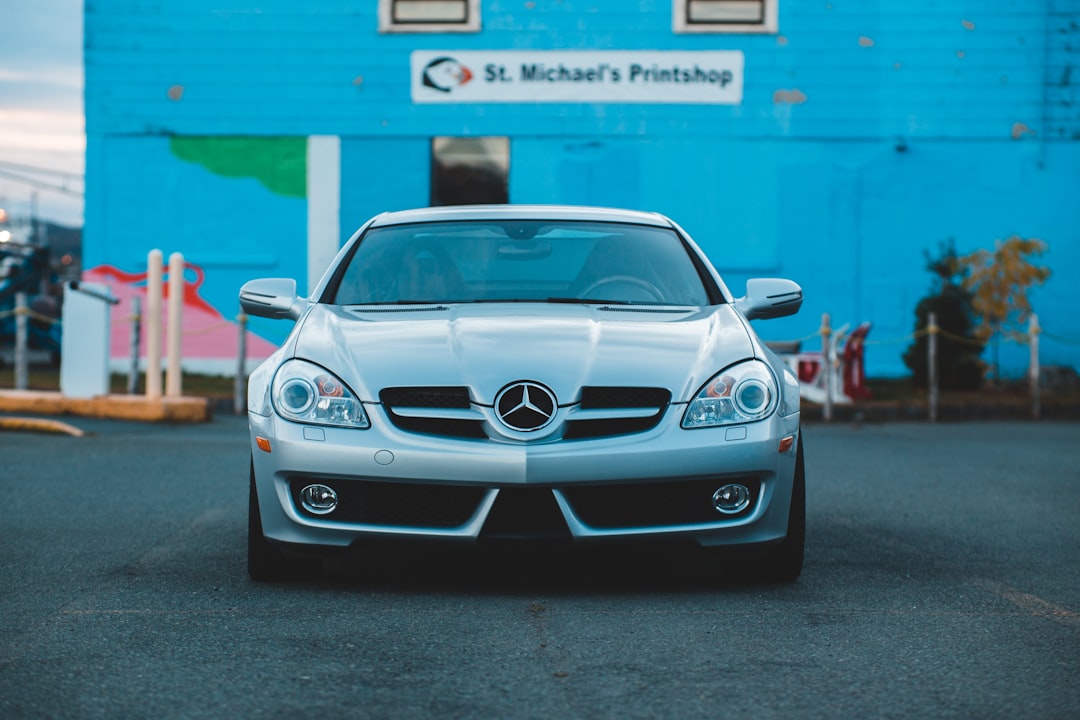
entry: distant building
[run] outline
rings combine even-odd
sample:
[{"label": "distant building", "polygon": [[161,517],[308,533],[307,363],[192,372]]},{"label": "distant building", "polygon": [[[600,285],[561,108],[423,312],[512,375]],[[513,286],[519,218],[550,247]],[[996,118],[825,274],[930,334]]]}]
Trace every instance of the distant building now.
[{"label": "distant building", "polygon": [[[238,287],[255,276],[291,276],[309,288],[358,224],[380,211],[443,203],[484,202],[600,204],[660,211],[678,220],[721,268],[736,295],[748,276],[790,276],[806,289],[803,313],[758,328],[767,339],[790,340],[813,336],[825,311],[835,324],[873,322],[866,367],[871,376],[907,374],[900,358],[914,325],[914,305],[931,287],[923,253],[952,238],[962,254],[1014,234],[1046,240],[1053,278],[1033,296],[1044,327],[1043,364],[1080,365],[1080,345],[1049,337],[1080,339],[1070,290],[1080,285],[1080,5],[1074,0],[975,2],[968,0],[588,0],[364,0],[150,2],[146,0],[96,0],[86,8],[87,207],[83,258],[88,278],[126,284],[137,294],[148,250],[181,251],[191,264],[189,296],[198,312],[185,331],[186,356],[193,367],[232,369]],[[266,353],[288,328],[267,322],[251,326],[264,340],[252,352]],[[1005,347],[1006,370],[1023,372],[1026,349]],[[116,319],[115,355],[126,355],[126,328]]]}]

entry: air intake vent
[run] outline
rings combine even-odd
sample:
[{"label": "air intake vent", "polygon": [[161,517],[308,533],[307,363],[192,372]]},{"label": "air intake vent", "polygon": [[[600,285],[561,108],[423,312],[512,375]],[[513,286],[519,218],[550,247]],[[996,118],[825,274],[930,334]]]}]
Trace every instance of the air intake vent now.
[{"label": "air intake vent", "polygon": [[501,488],[480,536],[485,539],[555,539],[570,538],[570,532],[550,488]]},{"label": "air intake vent", "polygon": [[383,389],[380,393],[380,399],[383,404],[392,407],[434,408],[453,408],[466,409],[470,407],[469,390],[465,387],[398,387]]},{"label": "air intake vent", "polygon": [[[615,411],[602,418],[569,420],[563,439],[573,440],[631,434],[649,430],[659,423],[670,402],[671,394],[669,390],[662,388],[634,387],[584,387],[581,393],[580,411],[605,410]],[[625,416],[619,418],[617,410],[628,410]],[[641,410],[656,410],[653,414],[642,415]]]},{"label": "air intake vent", "polygon": [[662,408],[670,402],[671,392],[664,388],[631,387],[583,387],[580,405],[582,409],[641,408]]},{"label": "air intake vent", "polygon": [[[707,478],[685,481],[662,481],[615,485],[565,487],[559,489],[573,511],[584,523],[592,527],[607,529],[673,526],[714,522],[747,515],[756,507],[760,493],[760,482],[755,478]],[[745,509],[734,515],[721,515],[716,511],[713,496],[719,486],[737,481],[750,489],[749,503]]]},{"label": "air intake vent", "polygon": [[[291,479],[290,488],[295,507],[305,515],[324,519],[345,522],[400,527],[431,528],[455,528],[464,525],[476,512],[486,492],[484,488],[422,484],[409,481],[390,482],[301,477]],[[301,495],[302,489],[313,482],[319,482],[334,488],[339,499],[338,507],[332,514],[314,515],[304,507]]]},{"label": "air intake vent", "polygon": [[[447,386],[443,387],[407,387],[385,388],[380,393],[380,399],[389,419],[396,427],[409,432],[452,437],[482,439],[487,437],[481,420],[457,416],[453,412],[439,413],[440,410],[453,411],[469,410],[471,406],[468,389],[464,387]],[[427,409],[437,411],[429,414],[410,415],[407,409]]]},{"label": "air intake vent", "polygon": [[411,306],[393,307],[350,307],[349,310],[356,314],[369,314],[402,313],[435,312],[448,311],[448,307],[435,305],[437,306],[423,306],[415,307]]}]

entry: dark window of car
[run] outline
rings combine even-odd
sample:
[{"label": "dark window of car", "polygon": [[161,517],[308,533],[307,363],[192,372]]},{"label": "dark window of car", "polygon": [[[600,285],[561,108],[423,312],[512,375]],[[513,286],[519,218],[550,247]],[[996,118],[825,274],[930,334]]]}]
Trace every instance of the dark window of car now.
[{"label": "dark window of car", "polygon": [[361,239],[324,301],[344,305],[454,303],[463,302],[571,302],[603,304],[703,306],[719,295],[679,235],[670,228],[596,221],[488,220],[421,223],[371,228]]},{"label": "dark window of car", "polygon": [[437,137],[432,140],[430,206],[439,206],[475,204],[504,204],[509,202],[508,182],[509,170],[509,137]]}]

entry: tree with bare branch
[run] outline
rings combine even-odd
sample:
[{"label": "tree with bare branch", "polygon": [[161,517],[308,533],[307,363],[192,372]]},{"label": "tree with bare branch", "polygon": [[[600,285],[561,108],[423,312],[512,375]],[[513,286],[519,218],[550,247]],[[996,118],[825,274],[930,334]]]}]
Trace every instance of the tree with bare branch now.
[{"label": "tree with bare branch", "polygon": [[1000,379],[1000,341],[1004,337],[1022,340],[1026,323],[1032,311],[1029,292],[1032,287],[1043,284],[1051,273],[1049,268],[1035,264],[1031,259],[1042,255],[1047,249],[1046,243],[1038,239],[1027,239],[1014,235],[1003,241],[997,240],[993,251],[982,249],[960,258],[960,263],[966,270],[963,282],[964,288],[972,294],[972,306],[979,323],[975,333],[983,339],[995,341],[993,365],[995,382]]}]

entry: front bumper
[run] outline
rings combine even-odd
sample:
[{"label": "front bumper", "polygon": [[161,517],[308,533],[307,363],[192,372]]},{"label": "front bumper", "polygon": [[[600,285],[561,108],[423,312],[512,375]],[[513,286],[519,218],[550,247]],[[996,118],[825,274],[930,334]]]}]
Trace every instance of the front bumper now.
[{"label": "front bumper", "polygon": [[[271,540],[297,545],[345,547],[359,540],[387,538],[475,541],[507,528],[506,516],[524,507],[549,505],[553,522],[529,517],[512,532],[544,538],[557,530],[576,541],[611,539],[690,539],[703,546],[760,543],[782,539],[786,534],[797,443],[780,453],[780,440],[799,433],[799,415],[773,417],[748,425],[688,430],[680,427],[684,405],[671,405],[656,428],[646,432],[606,438],[531,444],[441,437],[402,431],[390,424],[377,407],[370,409],[371,428],[363,430],[307,426],[249,412],[253,465],[264,535]],[[353,497],[370,497],[371,488],[410,489],[436,507],[443,501],[457,513],[440,517],[430,509],[416,513],[334,513],[315,517],[296,503],[298,488],[309,481],[351,488]],[[713,489],[736,479],[753,487],[753,501],[744,513],[726,517],[707,507]],[[679,511],[685,504],[653,514],[647,506],[663,504],[667,496],[693,498],[699,493],[702,507]],[[260,449],[256,437],[269,442],[270,452]]]}]

